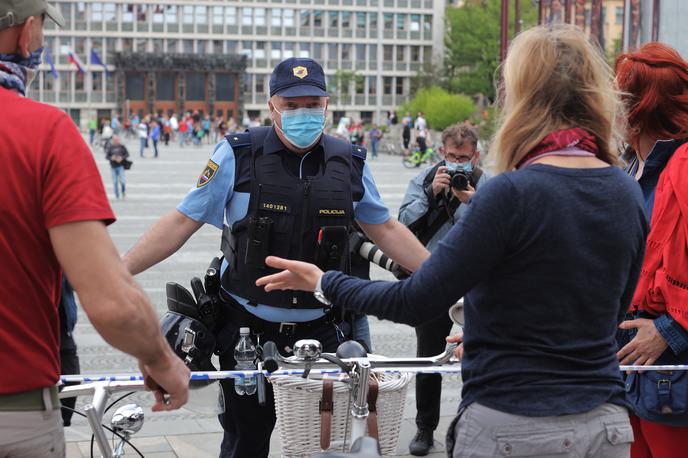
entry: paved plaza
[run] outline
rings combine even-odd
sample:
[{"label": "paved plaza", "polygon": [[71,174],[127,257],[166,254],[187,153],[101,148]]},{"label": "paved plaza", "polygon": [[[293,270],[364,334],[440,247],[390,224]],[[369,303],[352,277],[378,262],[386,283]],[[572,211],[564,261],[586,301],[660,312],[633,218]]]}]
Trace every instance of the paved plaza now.
[{"label": "paved plaza", "polygon": [[[121,254],[128,250],[157,218],[174,208],[196,181],[213,150],[213,144],[196,147],[160,146],[160,158],[153,159],[151,150],[147,149],[145,159],[138,158],[138,144],[126,140],[134,165],[127,173],[127,200],[115,200],[108,164],[100,147],[94,147],[94,154],[118,221],[108,228]],[[183,409],[169,413],[149,413],[151,394],[138,393],[129,398],[145,407],[146,417],[143,429],[134,437],[133,442],[146,457],[217,457],[222,434],[220,426],[215,416],[201,408],[194,409],[194,399]],[[177,282],[187,287],[192,276],[202,276],[210,260],[219,253],[220,231],[214,227],[206,225],[174,256],[136,278],[150,297],[160,316],[165,313],[165,283],[169,281]],[[111,348],[96,332],[81,309],[75,333],[83,374],[125,373],[138,371],[134,359]],[[395,217],[404,194],[408,181],[420,170],[408,170],[403,167],[399,156],[381,155],[376,161],[368,160],[383,198]],[[375,353],[391,356],[414,356],[416,350],[414,330],[410,327],[371,318],[371,329]],[[435,435],[435,448],[430,456],[444,456],[444,435],[449,421],[456,410],[460,396],[460,380],[458,376],[445,377],[440,425]],[[66,428],[68,457],[89,456],[90,430],[84,418],[74,416],[72,427]],[[408,444],[415,432],[415,402],[413,382],[409,387],[398,450],[398,455],[408,455]],[[373,279],[394,279],[391,275],[379,268],[373,268]],[[278,433],[274,432],[271,456],[280,457]],[[80,399],[77,406],[82,408],[86,400]],[[130,449],[127,456],[136,456]],[[104,420],[109,423],[109,414]]]}]

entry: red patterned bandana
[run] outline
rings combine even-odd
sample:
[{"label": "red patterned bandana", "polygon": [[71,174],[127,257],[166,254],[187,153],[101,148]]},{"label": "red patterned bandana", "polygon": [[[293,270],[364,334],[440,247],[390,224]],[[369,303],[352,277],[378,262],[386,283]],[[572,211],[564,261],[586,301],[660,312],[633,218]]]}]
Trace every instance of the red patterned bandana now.
[{"label": "red patterned bandana", "polygon": [[[517,164],[516,169],[519,169],[527,163],[531,163],[538,158],[553,152],[568,149],[572,149],[581,150],[597,156],[599,150],[595,137],[584,129],[580,128],[572,128],[551,132],[529,153]],[[567,155],[576,156],[581,155],[571,152],[562,151],[560,155]]]}]

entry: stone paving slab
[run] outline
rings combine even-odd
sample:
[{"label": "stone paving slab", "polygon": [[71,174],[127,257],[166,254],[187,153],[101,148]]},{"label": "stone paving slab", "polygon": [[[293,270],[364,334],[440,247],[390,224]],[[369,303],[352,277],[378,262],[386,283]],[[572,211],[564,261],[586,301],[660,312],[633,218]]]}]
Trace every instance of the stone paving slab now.
[{"label": "stone paving slab", "polygon": [[[173,209],[195,183],[212,151],[212,146],[181,149],[177,146],[160,147],[160,159],[138,158],[138,147],[132,142],[126,142],[135,164],[127,174],[127,198],[123,201],[114,199],[109,167],[100,148],[94,148],[94,154],[118,221],[108,229],[119,251],[123,253],[133,245],[156,219]],[[222,430],[214,414],[207,412],[213,401],[212,394],[203,394],[178,411],[166,413],[150,413],[151,397],[148,393],[136,393],[124,402],[136,402],[144,408],[146,419],[143,428],[132,441],[148,457],[214,457],[218,455]],[[147,293],[160,316],[166,311],[164,283],[173,281],[188,287],[190,278],[205,271],[210,259],[219,254],[220,230],[207,225],[198,231],[180,251],[167,260],[135,277]],[[81,309],[75,333],[83,374],[136,372],[137,368],[134,358],[113,349],[96,332]],[[408,181],[422,169],[404,169],[400,157],[381,155],[376,161],[368,161],[383,199],[393,215],[397,215]],[[415,334],[411,327],[370,318],[374,352],[388,356],[408,356],[416,353]],[[430,456],[437,457],[444,456],[443,446],[445,431],[459,403],[461,382],[458,376],[445,377],[440,425],[435,435],[435,448]],[[84,418],[74,416],[72,427],[65,429],[68,457],[90,456],[90,430]],[[411,385],[408,390],[397,456],[408,456],[408,444],[415,433],[415,390]],[[390,273],[374,266],[370,274],[375,279],[393,280]],[[272,456],[280,456],[279,438],[276,432],[271,441]],[[83,409],[87,399],[78,399],[77,408]],[[205,405],[205,410],[193,407],[200,404]],[[132,449],[126,456],[136,456]],[[109,412],[104,420],[109,424]]]}]

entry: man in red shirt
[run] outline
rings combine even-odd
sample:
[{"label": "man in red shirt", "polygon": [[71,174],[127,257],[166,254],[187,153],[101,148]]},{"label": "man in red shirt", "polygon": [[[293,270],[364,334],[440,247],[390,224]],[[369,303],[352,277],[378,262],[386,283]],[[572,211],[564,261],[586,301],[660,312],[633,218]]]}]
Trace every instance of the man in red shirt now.
[{"label": "man in red shirt", "polygon": [[[115,220],[91,152],[71,120],[58,109],[23,98],[29,79],[40,61],[43,21],[50,18],[61,26],[63,19],[59,12],[43,0],[0,0],[0,159],[3,181],[0,187],[0,396],[0,457],[63,456],[65,448],[56,385],[59,379],[59,334],[57,306],[59,301],[62,269],[78,294],[83,307],[94,326],[111,345],[136,357],[150,387],[156,390],[154,411],[179,408],[187,401],[189,372],[164,339],[151,304],[125,268],[105,226]],[[169,400],[163,401],[163,391],[169,394]]]}]

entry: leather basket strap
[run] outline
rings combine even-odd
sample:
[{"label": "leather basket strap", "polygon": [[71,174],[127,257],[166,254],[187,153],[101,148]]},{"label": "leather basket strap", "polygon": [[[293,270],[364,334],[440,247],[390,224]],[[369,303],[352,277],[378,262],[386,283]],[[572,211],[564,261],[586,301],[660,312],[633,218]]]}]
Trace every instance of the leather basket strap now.
[{"label": "leather basket strap", "polygon": [[371,376],[368,381],[369,385],[367,403],[368,401],[369,414],[367,422],[368,424],[368,435],[376,440],[379,438],[377,416],[377,408],[376,403],[378,396],[379,387],[377,379]]},{"label": "leather basket strap", "polygon": [[321,420],[320,437],[320,446],[323,451],[329,449],[331,440],[331,432],[333,408],[333,380],[327,379],[323,379],[323,385],[322,396],[319,407]]}]

